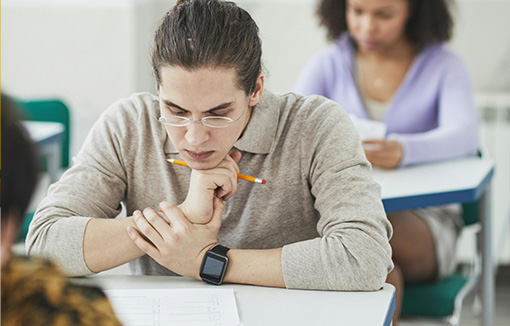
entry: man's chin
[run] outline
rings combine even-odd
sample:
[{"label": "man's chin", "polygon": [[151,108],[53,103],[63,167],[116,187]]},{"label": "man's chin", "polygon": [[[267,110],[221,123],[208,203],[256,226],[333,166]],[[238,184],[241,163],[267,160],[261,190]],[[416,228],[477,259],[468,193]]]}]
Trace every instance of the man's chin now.
[{"label": "man's chin", "polygon": [[192,169],[197,170],[209,170],[214,168],[218,165],[210,164],[212,163],[199,162],[195,162],[193,163],[188,163],[188,164]]},{"label": "man's chin", "polygon": [[212,169],[216,167],[220,164],[222,160],[221,159],[217,159],[214,154],[214,156],[212,156],[206,160],[196,160],[187,156],[186,158],[186,162],[192,169],[199,170],[208,170]]}]

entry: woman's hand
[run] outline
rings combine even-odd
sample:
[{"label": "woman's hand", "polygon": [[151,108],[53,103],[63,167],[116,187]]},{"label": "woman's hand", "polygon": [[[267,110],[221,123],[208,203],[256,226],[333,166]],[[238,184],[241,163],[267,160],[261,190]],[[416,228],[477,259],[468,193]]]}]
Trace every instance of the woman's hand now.
[{"label": "woman's hand", "polygon": [[221,218],[224,207],[222,200],[217,197],[213,197],[213,213],[210,222],[206,224],[192,224],[178,207],[168,202],[159,203],[161,211],[157,212],[151,208],[146,208],[143,212],[137,211],[133,215],[137,230],[131,226],[126,227],[128,234],[132,241],[144,252],[161,265],[180,275],[200,279],[199,270],[205,253],[217,244],[217,236],[221,223]]},{"label": "woman's hand", "polygon": [[239,172],[239,168],[237,164],[241,158],[241,153],[236,151],[224,158],[217,167],[209,170],[192,170],[190,181],[190,186],[186,200],[181,204],[178,207],[192,223],[207,223],[211,220],[213,213],[213,202],[214,198],[219,198],[225,201],[232,197],[236,193],[238,180],[237,175]]},{"label": "woman's hand", "polygon": [[394,140],[368,140],[363,142],[366,157],[370,161],[373,166],[385,169],[391,169],[396,168],[399,164],[402,158],[403,154],[403,150],[401,145],[398,141]]}]

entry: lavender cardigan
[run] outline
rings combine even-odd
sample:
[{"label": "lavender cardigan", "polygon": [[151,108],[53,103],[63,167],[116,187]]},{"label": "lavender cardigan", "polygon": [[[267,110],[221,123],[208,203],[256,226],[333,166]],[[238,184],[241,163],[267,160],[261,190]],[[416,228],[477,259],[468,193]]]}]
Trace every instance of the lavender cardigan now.
[{"label": "lavender cardigan", "polygon": [[[383,120],[387,125],[387,138],[398,140],[403,147],[403,156],[400,166],[443,160],[476,154],[478,143],[478,117],[473,103],[471,82],[468,70],[463,60],[449,50],[442,44],[427,47],[416,56],[402,83],[392,98],[388,111]],[[337,102],[349,113],[361,118],[369,119],[354,80],[354,46],[348,35],[344,34],[334,44],[311,59],[302,71],[294,90],[305,95],[316,94],[324,96]]]}]

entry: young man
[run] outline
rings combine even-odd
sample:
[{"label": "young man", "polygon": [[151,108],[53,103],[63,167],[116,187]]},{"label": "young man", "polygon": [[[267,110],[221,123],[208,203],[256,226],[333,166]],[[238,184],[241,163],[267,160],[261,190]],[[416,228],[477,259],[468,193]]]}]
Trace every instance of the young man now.
[{"label": "young man", "polygon": [[[47,198],[42,202],[30,228],[27,242],[29,253],[42,253],[60,260],[70,274],[81,275],[101,271],[128,262],[133,273],[188,276],[214,283],[229,282],[292,288],[343,290],[374,290],[380,288],[392,267],[389,240],[391,229],[381,204],[379,187],[373,180],[358,137],[348,117],[335,103],[319,97],[304,97],[293,94],[278,96],[264,90],[264,77],[261,67],[261,45],[256,24],[247,12],[230,2],[211,0],[181,1],[166,14],[155,35],[152,61],[158,95],[135,94],[114,104],[97,122],[70,170],[51,188]],[[265,178],[268,184],[262,185],[237,179],[238,173]],[[126,207],[129,217],[116,219],[122,201]],[[167,159],[183,159],[191,168],[170,164]]]}]

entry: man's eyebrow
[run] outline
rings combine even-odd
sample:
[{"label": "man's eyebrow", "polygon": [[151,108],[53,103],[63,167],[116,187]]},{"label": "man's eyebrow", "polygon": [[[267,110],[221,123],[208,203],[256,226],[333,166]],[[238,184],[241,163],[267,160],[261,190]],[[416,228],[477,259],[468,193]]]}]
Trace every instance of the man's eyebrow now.
[{"label": "man's eyebrow", "polygon": [[[204,112],[206,113],[210,113],[219,110],[224,109],[230,107],[234,105],[234,102],[226,102],[217,106],[206,111]],[[187,112],[189,112],[189,111],[174,103],[168,100],[164,99],[162,99],[165,105],[172,107],[174,107],[180,110]]]}]

